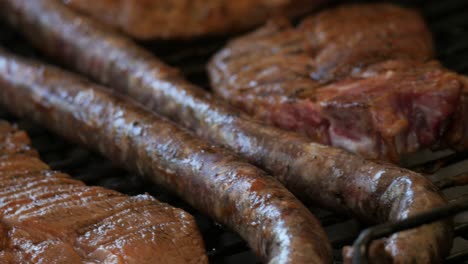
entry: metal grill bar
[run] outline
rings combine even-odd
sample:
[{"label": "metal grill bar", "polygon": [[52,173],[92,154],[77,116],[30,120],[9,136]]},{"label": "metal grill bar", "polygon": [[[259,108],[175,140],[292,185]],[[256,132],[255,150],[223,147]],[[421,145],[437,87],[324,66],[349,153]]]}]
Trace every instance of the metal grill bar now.
[{"label": "metal grill bar", "polygon": [[462,212],[468,209],[468,198],[465,198],[458,201],[454,202],[447,206],[430,211],[395,223],[389,223],[383,224],[364,230],[358,237],[353,245],[354,250],[353,263],[360,263],[364,264],[368,263],[367,258],[367,251],[370,244],[373,240],[380,238],[402,231],[417,227],[422,225],[431,223],[435,221],[442,220]]}]

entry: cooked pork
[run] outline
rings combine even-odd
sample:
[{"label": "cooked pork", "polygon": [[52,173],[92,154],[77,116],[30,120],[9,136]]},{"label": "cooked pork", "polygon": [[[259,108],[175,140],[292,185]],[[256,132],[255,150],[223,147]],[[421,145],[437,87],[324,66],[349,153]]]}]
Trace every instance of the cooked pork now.
[{"label": "cooked pork", "polygon": [[398,161],[401,156],[428,147],[433,147],[443,141],[460,101],[462,86],[459,76],[445,69],[436,62],[429,61],[433,56],[431,36],[421,17],[415,12],[390,5],[380,3],[363,5],[349,5],[327,10],[306,19],[297,27],[293,27],[286,21],[272,22],[257,31],[233,41],[212,59],[209,68],[213,88],[217,94],[261,121],[289,130],[300,132],[317,142],[343,148],[370,158],[381,158]]},{"label": "cooked pork", "polygon": [[28,136],[5,122],[0,120],[0,263],[68,263],[133,263],[137,264],[172,263],[207,263],[203,242],[192,216],[181,210],[160,202],[148,195],[130,197],[117,192],[99,187],[89,187],[65,174],[52,170],[38,158],[37,153],[31,148]]},{"label": "cooked pork", "polygon": [[238,0],[234,1],[226,0],[122,0],[118,1],[112,0],[63,0],[63,2],[78,10],[91,15],[97,19],[122,30],[132,36],[141,39],[164,38],[186,38],[212,34],[243,30],[250,28],[263,22],[270,17],[278,15],[285,15],[291,17],[303,14],[326,1],[324,0]]}]

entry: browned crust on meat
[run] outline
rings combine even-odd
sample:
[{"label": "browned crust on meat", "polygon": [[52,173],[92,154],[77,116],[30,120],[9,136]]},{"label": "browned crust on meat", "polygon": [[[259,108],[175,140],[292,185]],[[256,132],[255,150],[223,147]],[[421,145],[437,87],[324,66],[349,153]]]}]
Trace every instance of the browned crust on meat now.
[{"label": "browned crust on meat", "polygon": [[65,174],[52,170],[40,160],[25,132],[18,130],[0,119],[0,263],[104,263],[104,262],[145,264],[162,263],[208,263],[203,241],[192,216],[181,210],[160,202],[148,195],[129,197],[114,191],[98,187],[89,187]]},{"label": "browned crust on meat", "polygon": [[461,93],[460,100],[457,111],[452,120],[451,126],[448,131],[447,140],[447,144],[454,149],[459,151],[463,151],[468,149],[468,77],[463,75],[458,75],[459,78],[463,86]]},{"label": "browned crust on meat", "polygon": [[[186,82],[177,71],[165,65],[127,39],[103,29],[94,22],[56,6],[53,1],[1,0],[3,10],[10,23],[23,32],[33,44],[49,55],[133,97],[150,108],[193,130],[200,136],[232,149],[267,170],[294,192],[307,200],[339,212],[344,211],[368,220],[381,221],[401,219],[446,204],[445,200],[429,181],[420,175],[386,164],[379,164],[336,149],[312,143],[303,137],[262,125],[238,113],[199,88]],[[448,223],[440,222],[416,229],[411,233],[405,232],[394,235],[389,242],[389,255],[402,263],[419,257],[439,262],[448,254],[452,237],[452,226]],[[412,245],[419,245],[416,252],[405,247],[410,241]]]},{"label": "browned crust on meat", "polygon": [[[213,57],[208,68],[213,89],[221,97],[255,115],[261,117],[267,114],[262,112],[256,104],[272,104],[302,98],[313,97],[316,90],[324,84],[359,72],[368,65],[389,59],[416,59],[424,61],[433,57],[430,33],[421,18],[413,12],[397,8],[387,4],[375,4],[367,6],[347,6],[331,11],[325,11],[305,19],[296,29],[285,19],[273,20],[263,27],[251,33],[233,40]],[[389,8],[387,16],[394,16],[387,19],[372,17],[365,17],[366,13],[374,12],[385,17],[386,12],[381,12],[375,7]],[[403,25],[410,24],[414,26],[403,32],[397,32],[401,27],[399,21]],[[388,25],[387,20],[398,20],[397,25]],[[402,13],[409,18],[400,20],[398,16]],[[355,18],[362,14],[361,21]],[[379,33],[386,37],[375,37]],[[416,41],[421,45],[414,45]]]},{"label": "browned crust on meat", "polygon": [[207,144],[168,121],[147,111],[125,98],[114,95],[108,90],[78,77],[51,67],[19,59],[0,52],[0,102],[11,111],[19,115],[29,117],[67,138],[96,150],[123,166],[137,171],[151,180],[177,193],[195,207],[236,231],[247,240],[254,250],[263,260],[274,263],[329,263],[331,259],[331,247],[319,222],[297,199],[278,182],[254,166],[242,161],[227,151]]},{"label": "browned crust on meat", "polygon": [[293,17],[306,13],[321,4],[325,0],[194,0],[113,0],[63,0],[66,4],[99,20],[117,28],[138,39],[173,38],[187,38],[245,30],[262,23],[267,19],[273,16],[283,15]]},{"label": "browned crust on meat", "polygon": [[[431,61],[434,55],[431,34],[423,19],[416,11],[385,3],[343,5],[322,11],[303,20],[296,28],[286,20],[276,20],[250,34],[234,39],[213,57],[208,67],[213,91],[230,103],[262,122],[306,135],[313,141],[342,148],[369,158],[390,160],[397,163],[405,154],[440,145],[449,125],[448,119],[455,114],[460,95],[461,84],[456,74]],[[434,114],[425,109],[436,109],[441,113]]]},{"label": "browned crust on meat", "polygon": [[306,36],[311,44],[315,53],[316,68],[312,74],[313,78],[323,81],[334,80],[373,63],[391,59],[412,59],[424,61],[434,58],[434,50],[432,42],[432,36],[422,16],[415,10],[404,8],[388,3],[370,3],[368,4],[358,4],[342,5],[332,9],[325,10],[302,21],[297,30]]}]

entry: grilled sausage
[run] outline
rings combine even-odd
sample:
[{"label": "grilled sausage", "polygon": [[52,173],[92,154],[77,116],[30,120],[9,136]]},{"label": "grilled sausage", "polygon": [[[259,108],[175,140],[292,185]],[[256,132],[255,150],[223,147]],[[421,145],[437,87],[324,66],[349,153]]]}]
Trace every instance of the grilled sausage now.
[{"label": "grilled sausage", "polygon": [[249,163],[243,162],[227,151],[210,145],[180,129],[173,123],[145,110],[127,99],[113,94],[108,90],[78,77],[48,66],[23,60],[4,53],[0,52],[0,103],[12,112],[22,116],[29,117],[68,139],[82,144],[101,153],[118,164],[137,171],[151,180],[174,191],[195,207],[236,231],[243,237],[263,260],[273,263],[331,263],[331,247],[319,222],[292,194],[277,181]]},{"label": "grilled sausage", "polygon": [[[445,200],[429,181],[416,173],[389,165],[373,162],[334,148],[311,143],[303,137],[262,125],[238,113],[199,88],[187,82],[177,71],[161,62],[129,40],[84,17],[79,16],[52,0],[0,0],[0,9],[3,15],[13,26],[22,31],[33,44],[47,54],[136,99],[148,107],[196,132],[199,136],[230,148],[271,173],[292,191],[308,201],[339,212],[346,212],[362,219],[374,222],[395,221],[446,204]],[[415,259],[441,261],[449,251],[452,235],[450,223],[439,222],[413,230],[396,234],[386,241],[385,251],[394,261],[402,263]],[[416,249],[409,248],[407,244],[418,245]]]}]

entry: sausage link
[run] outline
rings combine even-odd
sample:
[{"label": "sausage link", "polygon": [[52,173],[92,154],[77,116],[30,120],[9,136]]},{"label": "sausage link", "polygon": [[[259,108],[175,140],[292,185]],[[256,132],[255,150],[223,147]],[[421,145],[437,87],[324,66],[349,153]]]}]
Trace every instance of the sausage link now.
[{"label": "sausage link", "polygon": [[[185,81],[177,70],[166,65],[128,39],[85,17],[80,16],[52,0],[0,0],[0,11],[9,22],[18,29],[37,47],[48,55],[93,78],[134,98],[151,109],[192,130],[201,137],[231,149],[272,174],[294,193],[308,201],[339,212],[347,212],[359,218],[373,222],[394,221],[445,205],[446,201],[430,182],[422,176],[410,171],[364,159],[337,149],[312,143],[302,136],[261,125],[227,106],[202,89]],[[408,263],[415,259],[439,262],[447,255],[451,245],[452,231],[450,222],[440,222],[410,231],[396,234],[385,241],[385,252],[397,263]]]},{"label": "sausage link", "polygon": [[208,144],[179,128],[173,123],[150,112],[125,98],[112,94],[109,90],[58,69],[24,60],[0,51],[0,103],[17,115],[29,117],[64,137],[98,151],[118,164],[138,172],[153,181],[175,192],[195,207],[222,223],[238,232],[265,261],[272,263],[331,263],[331,248],[325,233],[317,219],[285,188],[277,181],[253,165],[242,161],[228,151]]}]

